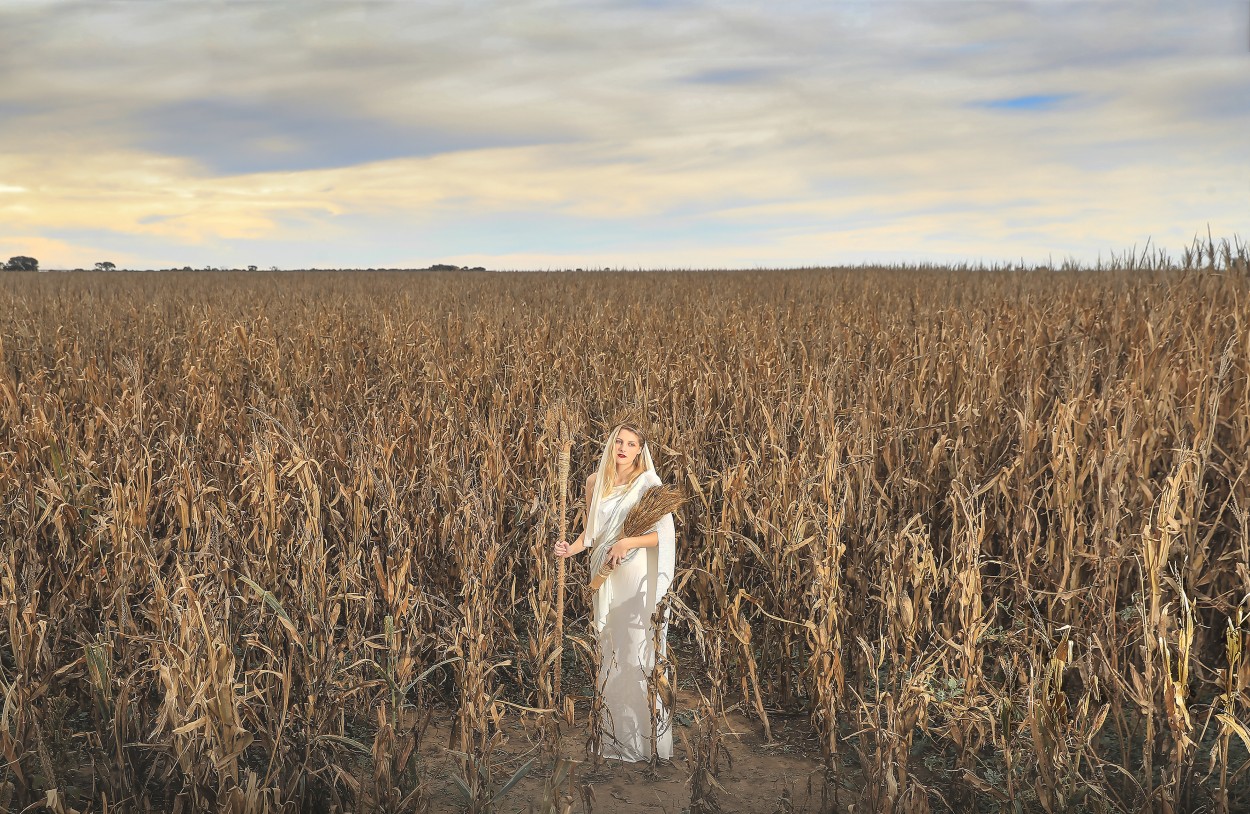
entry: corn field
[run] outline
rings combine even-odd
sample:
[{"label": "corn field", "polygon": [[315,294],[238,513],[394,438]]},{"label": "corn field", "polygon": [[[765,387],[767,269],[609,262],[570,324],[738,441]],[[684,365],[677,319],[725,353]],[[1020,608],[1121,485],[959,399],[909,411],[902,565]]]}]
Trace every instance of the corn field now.
[{"label": "corn field", "polygon": [[[656,427],[650,445],[662,477],[690,495],[677,521],[678,572],[669,604],[675,678],[693,681],[702,697],[686,739],[691,811],[716,811],[722,714],[736,705],[765,736],[782,713],[808,720],[824,787],[814,811],[1238,812],[1250,803],[1250,277],[1241,245],[1096,271],[893,269],[591,274],[330,273],[0,275],[0,811],[434,811],[448,803],[432,792],[431,717],[450,721],[444,754],[465,812],[518,811],[515,783],[545,778],[543,811],[592,810],[573,777],[596,762],[586,729],[596,665],[583,558],[568,560],[567,595],[558,598],[554,540],[582,529],[583,484],[616,417],[632,410]],[[524,767],[500,757],[515,752],[518,725],[533,745]],[[567,443],[572,464],[563,489],[558,459]]]}]

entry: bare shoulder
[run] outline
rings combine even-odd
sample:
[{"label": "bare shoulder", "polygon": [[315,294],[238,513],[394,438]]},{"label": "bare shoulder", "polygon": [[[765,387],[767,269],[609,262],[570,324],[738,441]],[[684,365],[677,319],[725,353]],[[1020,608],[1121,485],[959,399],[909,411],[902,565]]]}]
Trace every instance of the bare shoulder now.
[{"label": "bare shoulder", "polygon": [[586,480],[586,486],[588,490],[593,487],[597,479],[597,472],[591,472],[588,476]]}]

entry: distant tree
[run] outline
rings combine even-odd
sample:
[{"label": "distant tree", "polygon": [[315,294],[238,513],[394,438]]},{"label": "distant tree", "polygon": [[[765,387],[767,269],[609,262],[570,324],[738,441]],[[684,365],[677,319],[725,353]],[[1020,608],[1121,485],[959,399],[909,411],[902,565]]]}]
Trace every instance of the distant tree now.
[{"label": "distant tree", "polygon": [[16,256],[10,258],[7,264],[4,266],[5,270],[18,271],[38,271],[38,260],[32,257],[22,256]]},{"label": "distant tree", "polygon": [[110,271],[115,270],[116,266],[113,262],[105,261],[95,263],[96,270],[105,271]]},{"label": "distant tree", "polygon": [[453,271],[460,270],[460,266],[449,264],[435,264],[429,267],[431,271]]},{"label": "distant tree", "polygon": [[254,265],[250,265],[247,267],[249,272],[255,272],[258,270],[258,266]]}]

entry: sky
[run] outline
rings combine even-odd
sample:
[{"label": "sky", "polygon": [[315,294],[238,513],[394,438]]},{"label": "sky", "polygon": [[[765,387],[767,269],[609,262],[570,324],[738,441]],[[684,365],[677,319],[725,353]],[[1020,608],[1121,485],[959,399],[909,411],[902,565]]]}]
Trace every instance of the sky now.
[{"label": "sky", "polygon": [[1250,240],[1250,3],[1240,0],[1178,2],[1067,0],[912,0],[552,2],[548,0],[373,2],[170,0],[1,0],[0,5],[0,256],[36,256],[43,268],[117,267],[414,268],[440,263],[503,269],[620,268],[762,268],[890,263],[1088,263],[1150,243],[1176,254],[1198,234]]}]

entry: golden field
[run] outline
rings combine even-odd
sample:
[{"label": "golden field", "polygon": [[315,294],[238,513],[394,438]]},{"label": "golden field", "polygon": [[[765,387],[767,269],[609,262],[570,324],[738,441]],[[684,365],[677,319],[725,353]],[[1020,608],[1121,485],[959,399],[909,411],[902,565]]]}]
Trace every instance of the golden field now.
[{"label": "golden field", "polygon": [[[765,811],[1238,812],[1250,804],[1250,277],[1242,249],[1172,268],[1049,271],[894,269],[652,273],[3,273],[0,284],[0,811],[623,811],[626,794],[593,793],[619,770],[592,760],[595,647],[588,630],[584,559],[570,560],[562,637],[557,637],[554,540],[581,530],[582,486],[617,415],[641,411],[656,429],[651,445],[660,474],[691,496],[677,520],[678,574],[670,605],[672,657],[655,686],[676,702],[679,761],[649,770],[673,781],[667,811],[757,810],[733,790],[747,760],[762,777],[805,748],[809,775]],[[562,520],[559,452],[567,441],[572,456]]]}]

